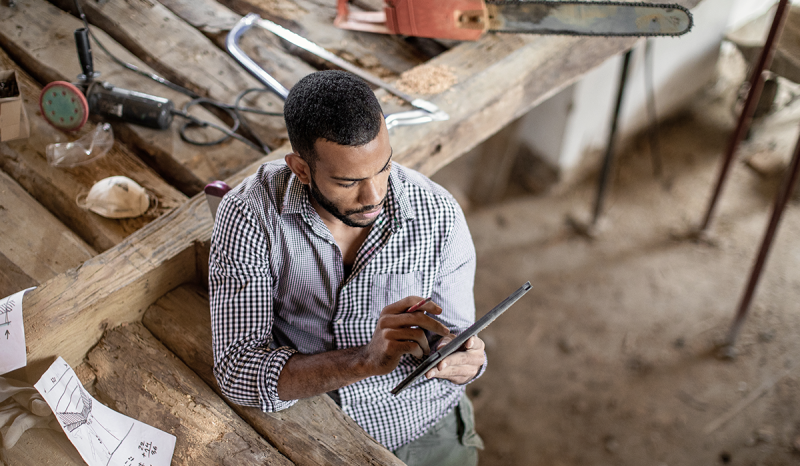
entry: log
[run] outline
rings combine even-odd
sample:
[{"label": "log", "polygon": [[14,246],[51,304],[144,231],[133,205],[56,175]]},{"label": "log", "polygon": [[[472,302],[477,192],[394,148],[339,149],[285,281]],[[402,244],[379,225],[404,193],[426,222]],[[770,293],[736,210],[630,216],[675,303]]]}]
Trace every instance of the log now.
[{"label": "log", "polygon": [[[195,146],[181,140],[178,130],[183,122],[177,117],[169,130],[156,130],[130,124],[114,123],[114,130],[117,137],[136,149],[136,154],[157,170],[167,180],[184,193],[192,195],[200,191],[208,182],[229,177],[245,166],[260,158],[263,154],[240,142],[232,139],[215,146]],[[14,8],[0,8],[0,44],[14,60],[40,82],[60,80],[71,81],[81,72],[72,37],[74,30],[83,27],[82,22],[43,0],[19,0]],[[153,81],[121,67],[96,48],[93,53],[95,70],[102,73],[102,79],[118,87],[157,95],[172,100],[179,108],[190,98],[166,87],[155,85]],[[116,57],[151,73],[150,68],[96,27],[93,33]],[[196,109],[192,112],[199,118],[221,124],[211,113],[202,109]]]},{"label": "log", "polygon": [[[152,0],[132,2],[121,0],[109,0],[104,2],[84,2],[82,7],[89,21],[100,28],[166,78],[203,96],[228,104],[233,104],[238,94],[244,90],[264,87],[224,51],[219,49],[199,31],[159,3]],[[282,116],[249,116],[248,121],[252,129],[272,148],[278,147],[287,140],[285,125]],[[252,106],[268,111],[282,112],[283,100],[270,92],[251,95],[249,99]],[[73,11],[74,0],[49,0],[66,11]]]},{"label": "log", "polygon": [[99,400],[108,404],[112,409],[176,436],[176,442],[172,465],[263,464],[274,465],[292,465],[290,461],[265,441],[227,406],[201,379],[152,336],[140,323],[133,323],[110,330],[87,356],[88,362],[97,375],[95,389]]},{"label": "log", "polygon": [[[37,284],[43,282],[79,265],[97,254],[93,249],[65,226],[34,199],[18,184],[5,173],[0,170],[0,239],[0,252],[6,261],[16,265],[17,270]],[[0,299],[22,289],[19,288],[7,293],[1,293]],[[12,270],[9,279],[18,276],[16,270]]]},{"label": "log", "polygon": [[[401,461],[360,428],[350,417],[343,413],[330,397],[325,395],[301,400],[289,409],[276,413],[265,413],[256,408],[232,405],[234,410],[285,455],[297,464],[312,465],[403,465]],[[141,321],[156,337],[218,393],[219,389],[213,374],[213,357],[211,345],[211,327],[208,296],[204,289],[195,284],[187,284],[176,289],[162,297],[147,310]]]},{"label": "log", "polygon": [[[31,137],[25,140],[10,141],[0,145],[0,167],[18,182],[41,204],[97,251],[103,251],[117,244],[130,234],[161,215],[183,204],[187,197],[167,183],[118,141],[103,158],[85,166],[72,168],[59,168],[50,166],[46,160],[46,145],[59,139],[63,142],[74,140],[86,133],[93,132],[96,125],[90,121],[79,134],[64,134],[56,130],[46,122],[39,112],[38,99],[42,88],[0,49],[0,69],[15,69],[29,119],[31,123]],[[150,191],[157,199],[157,205],[138,218],[130,219],[108,219],[78,207],[75,200],[79,193],[89,191],[94,183],[104,178],[116,175],[123,175],[132,179]]]}]

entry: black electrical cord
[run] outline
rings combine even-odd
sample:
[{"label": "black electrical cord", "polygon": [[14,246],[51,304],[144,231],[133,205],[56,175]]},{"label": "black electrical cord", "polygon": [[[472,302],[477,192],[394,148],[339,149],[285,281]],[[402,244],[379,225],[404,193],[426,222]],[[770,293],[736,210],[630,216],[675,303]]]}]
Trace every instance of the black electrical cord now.
[{"label": "black electrical cord", "polygon": [[[255,88],[248,89],[238,94],[233,105],[224,103],[213,99],[203,97],[189,89],[174,83],[158,75],[144,71],[132,64],[125,62],[114,55],[92,34],[86,17],[80,5],[78,0],[73,0],[80,18],[89,34],[102,51],[120,66],[141,75],[192,98],[181,111],[172,110],[172,114],[189,120],[180,127],[179,132],[182,139],[188,143],[200,146],[209,146],[219,144],[232,137],[268,155],[271,151],[268,146],[251,129],[241,112],[246,112],[269,116],[283,116],[283,113],[266,111],[250,107],[240,107],[239,105],[244,96],[252,92],[267,92],[267,89]],[[218,108],[228,114],[233,122],[232,128],[228,128],[193,116],[187,112],[190,107],[199,104],[203,104]],[[194,140],[187,136],[186,130],[191,127],[211,127],[221,132],[225,135],[216,140],[206,142]],[[236,132],[241,126],[259,143],[257,145]]]}]

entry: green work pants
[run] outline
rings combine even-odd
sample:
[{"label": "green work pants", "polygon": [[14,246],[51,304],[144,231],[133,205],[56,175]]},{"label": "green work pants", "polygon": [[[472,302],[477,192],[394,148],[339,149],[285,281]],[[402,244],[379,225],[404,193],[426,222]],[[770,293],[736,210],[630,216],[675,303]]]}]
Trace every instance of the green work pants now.
[{"label": "green work pants", "polygon": [[483,441],[475,431],[473,407],[465,393],[455,408],[419,438],[393,451],[396,456],[410,466],[476,466],[478,462],[478,454],[477,449],[483,449]]}]

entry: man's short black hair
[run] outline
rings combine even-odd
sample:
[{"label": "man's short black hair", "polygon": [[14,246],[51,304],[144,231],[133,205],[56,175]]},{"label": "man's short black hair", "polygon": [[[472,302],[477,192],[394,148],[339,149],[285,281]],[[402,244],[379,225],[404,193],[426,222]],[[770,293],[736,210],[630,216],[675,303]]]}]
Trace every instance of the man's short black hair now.
[{"label": "man's short black hair", "polygon": [[304,77],[291,89],[284,106],[284,116],[291,145],[298,154],[312,166],[317,156],[313,145],[319,138],[342,145],[358,147],[368,143],[377,137],[384,117],[379,102],[365,81],[353,74],[345,71],[330,70],[316,72]]}]

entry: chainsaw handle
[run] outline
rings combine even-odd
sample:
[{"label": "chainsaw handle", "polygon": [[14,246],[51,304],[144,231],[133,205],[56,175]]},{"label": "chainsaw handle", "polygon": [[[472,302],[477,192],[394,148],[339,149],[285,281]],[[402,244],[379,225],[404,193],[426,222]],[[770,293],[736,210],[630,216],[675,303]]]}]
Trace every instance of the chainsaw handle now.
[{"label": "chainsaw handle", "polygon": [[487,8],[483,0],[384,0],[384,12],[349,12],[349,0],[337,0],[337,14],[334,24],[338,28],[370,32],[455,40],[477,40],[488,28],[489,21]]}]

